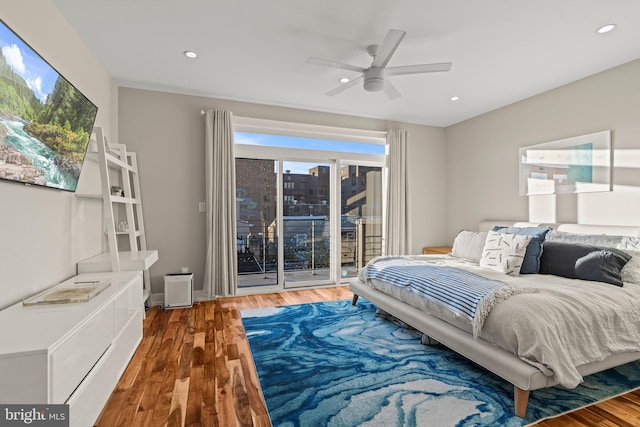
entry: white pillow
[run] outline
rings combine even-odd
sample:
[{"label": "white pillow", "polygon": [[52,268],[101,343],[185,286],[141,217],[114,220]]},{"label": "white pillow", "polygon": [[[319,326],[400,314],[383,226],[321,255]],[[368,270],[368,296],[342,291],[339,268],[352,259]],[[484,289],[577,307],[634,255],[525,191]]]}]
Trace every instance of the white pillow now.
[{"label": "white pillow", "polygon": [[470,260],[476,263],[480,261],[488,232],[475,232],[467,230],[461,230],[454,240],[452,249],[451,256]]},{"label": "white pillow", "polygon": [[533,236],[502,233],[491,231],[488,234],[479,264],[480,266],[512,275],[519,275],[519,274],[527,247]]},{"label": "white pillow", "polygon": [[624,251],[633,257],[624,265],[621,271],[621,278],[623,283],[629,283],[640,284],[640,252],[636,251],[626,250]]},{"label": "white pillow", "polygon": [[640,251],[640,238],[632,236],[623,236],[620,241],[615,247],[618,249],[622,249],[628,251]]}]

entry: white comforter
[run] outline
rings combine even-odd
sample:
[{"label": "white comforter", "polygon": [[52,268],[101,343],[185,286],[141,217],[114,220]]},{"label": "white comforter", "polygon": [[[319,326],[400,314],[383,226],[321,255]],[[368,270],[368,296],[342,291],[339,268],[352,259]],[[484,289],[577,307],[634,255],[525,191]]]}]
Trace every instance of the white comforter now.
[{"label": "white comforter", "polygon": [[[492,270],[481,268],[476,264],[445,256],[419,256],[415,259],[423,259],[439,264],[461,268],[494,280],[499,280],[512,285],[539,288],[537,293],[516,295],[496,305],[487,318],[479,337],[517,355],[524,361],[535,366],[565,387],[574,388],[583,380],[577,369],[580,365],[601,361],[615,353],[640,351],[640,285],[626,283],[623,288],[603,283],[569,279],[550,275],[524,275],[512,277]],[[412,294],[377,280],[370,280],[369,285],[404,302],[427,311],[437,317],[469,332],[471,327],[464,320]]]}]

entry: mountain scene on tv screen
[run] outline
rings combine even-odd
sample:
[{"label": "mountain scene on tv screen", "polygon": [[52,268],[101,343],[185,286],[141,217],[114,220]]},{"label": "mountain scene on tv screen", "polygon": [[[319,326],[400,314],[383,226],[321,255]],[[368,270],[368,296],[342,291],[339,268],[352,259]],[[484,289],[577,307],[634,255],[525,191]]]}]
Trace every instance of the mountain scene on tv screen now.
[{"label": "mountain scene on tv screen", "polygon": [[0,178],[74,191],[77,184],[97,109],[76,89],[23,43],[13,40],[7,41],[14,34],[0,23]]}]

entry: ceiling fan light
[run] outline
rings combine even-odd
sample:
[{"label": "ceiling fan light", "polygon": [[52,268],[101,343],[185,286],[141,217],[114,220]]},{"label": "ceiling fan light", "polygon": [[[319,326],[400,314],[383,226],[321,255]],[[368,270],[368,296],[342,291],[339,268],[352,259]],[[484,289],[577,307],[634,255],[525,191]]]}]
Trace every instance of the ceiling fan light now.
[{"label": "ceiling fan light", "polygon": [[385,70],[382,68],[371,67],[364,72],[364,90],[371,92],[375,92],[382,91],[385,86]]},{"label": "ceiling fan light", "polygon": [[385,84],[385,80],[382,78],[377,77],[373,77],[371,78],[365,79],[364,84],[364,89],[367,91],[371,92],[375,92],[382,91],[384,88]]}]

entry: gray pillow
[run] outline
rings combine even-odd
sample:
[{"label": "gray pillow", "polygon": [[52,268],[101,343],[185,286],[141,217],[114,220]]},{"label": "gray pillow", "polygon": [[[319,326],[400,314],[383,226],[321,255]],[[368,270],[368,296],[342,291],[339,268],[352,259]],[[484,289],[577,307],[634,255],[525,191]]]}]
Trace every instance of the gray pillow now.
[{"label": "gray pillow", "polygon": [[615,247],[622,242],[624,236],[614,236],[610,235],[580,234],[570,233],[554,230],[546,235],[546,241],[560,241],[564,242],[605,247]]},{"label": "gray pillow", "polygon": [[597,281],[613,284],[622,287],[621,271],[624,266],[631,258],[629,254],[617,249],[557,241],[544,241],[540,267],[540,274],[550,274],[570,278]]},{"label": "gray pillow", "polygon": [[581,279],[607,283],[622,287],[623,283],[621,279],[621,270],[631,258],[631,256],[623,252],[612,249],[604,249],[592,252],[577,260],[575,270],[577,276]]},{"label": "gray pillow", "polygon": [[461,230],[454,240],[452,250],[450,255],[457,258],[467,259],[477,263],[480,261],[488,232],[475,232],[467,230]]},{"label": "gray pillow", "polygon": [[624,252],[630,255],[631,259],[623,268],[621,272],[621,278],[624,283],[629,283],[640,284],[640,252],[634,251],[624,250]]}]

